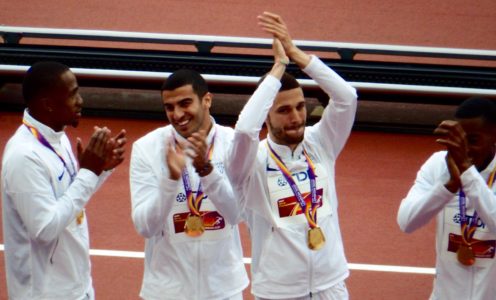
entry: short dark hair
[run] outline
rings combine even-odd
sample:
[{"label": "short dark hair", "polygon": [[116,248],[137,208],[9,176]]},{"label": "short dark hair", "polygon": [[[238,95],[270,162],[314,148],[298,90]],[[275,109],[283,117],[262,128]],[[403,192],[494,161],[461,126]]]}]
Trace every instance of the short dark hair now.
[{"label": "short dark hair", "polygon": [[197,72],[193,70],[187,69],[181,69],[172,73],[165,81],[162,86],[161,91],[171,91],[183,86],[188,85],[192,85],[192,88],[195,94],[202,98],[208,91],[208,86],[204,78]]},{"label": "short dark hair", "polygon": [[42,61],[34,64],[29,68],[25,75],[22,86],[23,97],[26,104],[30,103],[31,101],[44,96],[54,90],[60,83],[60,79],[62,74],[69,70],[69,67],[61,63],[52,61]]},{"label": "short dark hair", "polygon": [[[300,85],[296,78],[292,75],[286,72],[285,72],[281,78],[280,83],[281,81],[281,87],[279,91],[284,91],[293,89],[298,88],[300,88]],[[268,73],[263,76],[260,79],[257,84],[257,88],[258,87],[268,74]]]},{"label": "short dark hair", "polygon": [[457,119],[482,118],[489,123],[496,124],[496,103],[489,99],[477,96],[469,98],[462,102],[455,112],[455,116]]}]

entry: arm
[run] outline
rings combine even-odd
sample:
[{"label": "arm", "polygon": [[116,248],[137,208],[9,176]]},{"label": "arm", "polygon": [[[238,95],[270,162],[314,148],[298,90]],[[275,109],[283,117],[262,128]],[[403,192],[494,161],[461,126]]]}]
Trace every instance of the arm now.
[{"label": "arm", "polygon": [[281,44],[279,40],[274,39],[273,45],[274,57],[274,64],[271,70],[260,84],[243,108],[235,126],[235,130],[234,139],[227,157],[226,170],[230,180],[234,186],[240,185],[252,172],[258,149],[260,131],[267,117],[269,111],[274,101],[281,86],[280,80],[285,71],[287,59]]},{"label": "arm", "polygon": [[332,149],[331,156],[336,157],[343,148],[351,130],[354,120],[357,103],[357,96],[356,91],[353,87],[316,57],[307,54],[297,47],[294,44],[285,23],[280,16],[269,12],[264,12],[259,18],[259,24],[263,30],[280,40],[286,54],[295,63],[317,83],[329,96],[334,101],[329,101],[321,121],[315,125],[313,129],[309,130],[308,135],[318,135],[320,143],[327,149]]},{"label": "arm", "polygon": [[475,208],[483,222],[487,225],[489,229],[492,233],[496,233],[496,197],[493,191],[488,186],[475,167],[474,165],[461,174],[461,179],[463,190],[469,200],[473,202]]},{"label": "arm", "polygon": [[240,201],[236,201],[230,182],[226,177],[222,175],[214,168],[209,174],[200,178],[205,194],[209,196],[209,198],[214,204],[221,215],[225,217],[228,223],[232,225],[236,225],[242,220],[240,205]]},{"label": "arm", "polygon": [[426,224],[440,212],[444,206],[456,195],[445,188],[443,181],[435,174],[440,164],[439,160],[444,160],[443,153],[436,153],[427,160],[418,173],[414,184],[406,196],[402,201],[398,210],[397,221],[401,230],[408,233],[412,232]]},{"label": "arm", "polygon": [[[227,177],[222,175],[216,168],[214,168],[208,156],[207,134],[205,130],[200,130],[192,134],[188,139],[190,143],[190,149],[194,152],[191,156],[193,166],[199,176],[202,185],[203,191],[208,197],[222,216],[226,218],[227,222],[232,225],[238,224],[241,220],[240,206],[239,201],[236,201],[231,185]],[[216,143],[220,143],[222,141],[219,136]],[[220,127],[217,129],[219,135],[222,130]]]},{"label": "arm", "polygon": [[356,90],[336,73],[316,57],[312,56],[310,63],[303,71],[316,81],[320,88],[329,95],[330,99],[319,122],[309,129],[308,135],[317,135],[320,142],[325,148],[330,150],[330,154],[335,160],[343,148],[350,134],[354,121],[357,105],[357,97]]},{"label": "arm", "polygon": [[151,155],[147,155],[147,151],[139,145],[135,143],[132,148],[130,167],[130,184],[132,207],[132,219],[136,229],[141,235],[147,238],[151,237],[160,233],[169,211],[171,210],[179,181],[171,179],[166,176],[158,176],[153,169],[153,163],[148,159]]},{"label": "arm", "polygon": [[44,159],[39,157],[18,156],[11,162],[14,168],[8,168],[7,178],[14,178],[19,176],[18,170],[29,170],[29,176],[24,176],[23,180],[15,180],[9,181],[6,187],[8,193],[12,195],[13,202],[20,217],[25,225],[31,239],[41,243],[47,243],[56,240],[61,233],[66,229],[69,224],[75,220],[76,214],[80,212],[85,206],[96,189],[98,178],[94,173],[86,169],[82,169],[78,172],[71,185],[65,190],[61,196],[57,198],[56,193],[53,188],[50,175]]}]

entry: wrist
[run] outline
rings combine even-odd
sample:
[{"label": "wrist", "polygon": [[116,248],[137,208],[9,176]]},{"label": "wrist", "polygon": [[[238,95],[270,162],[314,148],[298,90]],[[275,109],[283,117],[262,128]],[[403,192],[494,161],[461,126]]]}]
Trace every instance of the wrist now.
[{"label": "wrist", "polygon": [[286,58],[279,58],[277,62],[278,63],[285,66],[289,65],[290,61],[289,58],[285,57]]}]

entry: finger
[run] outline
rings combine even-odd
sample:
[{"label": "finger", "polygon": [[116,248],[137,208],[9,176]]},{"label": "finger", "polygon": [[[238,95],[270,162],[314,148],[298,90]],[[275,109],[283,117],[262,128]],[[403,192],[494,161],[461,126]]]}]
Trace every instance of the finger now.
[{"label": "finger", "polygon": [[437,139],[436,142],[437,143],[445,146],[449,148],[452,148],[459,147],[459,144],[451,140],[447,139]]},{"label": "finger", "polygon": [[118,141],[121,139],[125,138],[126,132],[127,131],[123,129],[115,136],[114,137],[115,140]]},{"label": "finger", "polygon": [[83,147],[81,138],[77,137],[76,141],[77,155],[79,161],[83,153]]},{"label": "finger", "polygon": [[121,156],[125,153],[125,149],[123,148],[114,148],[112,152],[114,156]]},{"label": "finger", "polygon": [[99,130],[98,130],[96,134],[94,148],[94,152],[100,156],[102,156],[108,148],[107,142],[109,137],[109,135],[108,128],[104,127]]}]

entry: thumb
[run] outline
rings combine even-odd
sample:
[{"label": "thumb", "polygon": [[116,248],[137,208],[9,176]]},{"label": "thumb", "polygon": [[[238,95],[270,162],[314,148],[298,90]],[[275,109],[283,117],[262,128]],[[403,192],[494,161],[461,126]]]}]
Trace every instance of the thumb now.
[{"label": "thumb", "polygon": [[77,156],[79,161],[83,153],[83,149],[82,142],[81,138],[77,137]]}]

